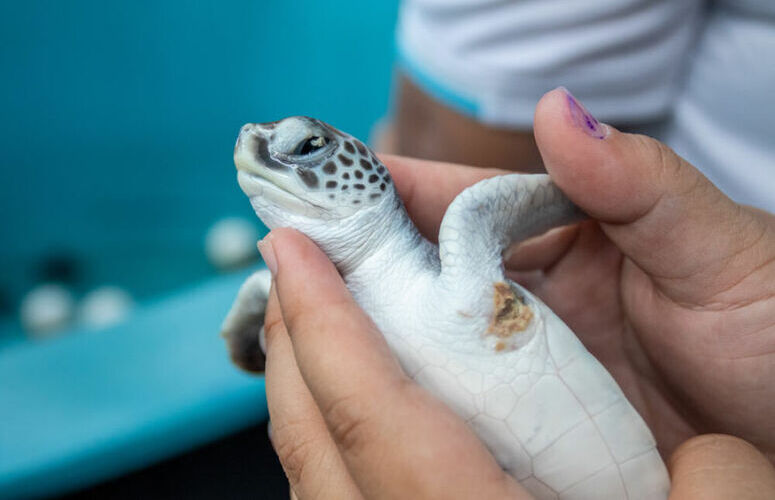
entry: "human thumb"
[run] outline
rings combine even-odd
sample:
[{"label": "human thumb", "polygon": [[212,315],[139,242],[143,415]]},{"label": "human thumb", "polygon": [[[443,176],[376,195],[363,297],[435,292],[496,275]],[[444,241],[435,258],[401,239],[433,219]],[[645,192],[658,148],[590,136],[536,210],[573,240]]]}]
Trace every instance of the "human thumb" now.
[{"label": "human thumb", "polygon": [[673,453],[668,463],[670,471],[672,484],[670,500],[707,500],[728,499],[745,500],[772,499],[775,494],[775,470],[767,458],[752,445],[741,439],[729,435],[709,434],[694,437],[683,444]]},{"label": "human thumb", "polygon": [[535,136],[547,170],[559,187],[582,209],[600,222],[605,233],[636,266],[645,272],[665,295],[678,302],[700,305],[708,304],[761,266],[766,259],[767,249],[775,243],[775,231],[771,216],[738,205],[728,198],[695,168],[662,143],[646,136],[624,133],[597,121],[567,90],[560,88],[545,95],[538,104],[535,117]]}]

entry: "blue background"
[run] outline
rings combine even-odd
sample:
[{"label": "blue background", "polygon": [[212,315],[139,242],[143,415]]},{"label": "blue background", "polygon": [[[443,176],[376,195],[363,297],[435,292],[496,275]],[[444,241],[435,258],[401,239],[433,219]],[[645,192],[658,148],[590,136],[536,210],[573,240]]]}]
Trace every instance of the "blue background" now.
[{"label": "blue background", "polygon": [[0,108],[3,118],[0,122],[0,208],[4,217],[0,229],[0,285],[15,301],[30,287],[35,263],[48,252],[65,250],[84,260],[89,282],[109,282],[128,287],[136,294],[146,297],[211,273],[202,250],[204,233],[209,225],[226,214],[252,217],[248,203],[237,187],[231,155],[237,132],[244,122],[268,121],[295,114],[313,115],[365,139],[373,122],[385,112],[390,84],[395,1],[233,1],[219,2],[143,1],[39,1],[1,3],[0,10]]},{"label": "blue background", "polygon": [[[268,121],[295,114],[314,115],[362,138],[388,108],[396,1],[341,0],[189,2],[179,1],[36,1],[0,3],[0,212],[0,291],[8,302],[0,337],[0,411],[0,497],[59,492],[120,474],[249,425],[266,417],[262,380],[241,375],[230,365],[216,330],[244,274],[219,276],[204,256],[203,239],[208,226],[226,215],[254,217],[236,182],[231,156],[235,136],[242,123]],[[13,314],[22,295],[36,284],[35,269],[46,256],[58,253],[75,257],[81,271],[76,294],[105,283],[126,287],[140,302],[126,323],[101,331],[72,330],[56,338],[36,343],[21,340]]]}]

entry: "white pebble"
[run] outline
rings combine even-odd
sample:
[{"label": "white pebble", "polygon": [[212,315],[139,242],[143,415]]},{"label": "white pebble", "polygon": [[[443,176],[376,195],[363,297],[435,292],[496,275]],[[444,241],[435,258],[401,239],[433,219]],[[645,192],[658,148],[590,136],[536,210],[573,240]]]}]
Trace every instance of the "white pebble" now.
[{"label": "white pebble", "polygon": [[91,327],[102,328],[114,325],[124,320],[129,314],[134,305],[134,301],[129,293],[121,288],[113,286],[103,286],[88,293],[82,300],[79,305],[78,317],[81,323]]},{"label": "white pebble", "polygon": [[205,242],[206,255],[212,264],[220,269],[233,269],[251,261],[257,256],[256,243],[259,235],[254,224],[242,218],[225,218],[214,224],[208,231]]},{"label": "white pebble", "polygon": [[22,301],[20,309],[20,320],[25,330],[31,335],[37,337],[44,337],[64,328],[69,324],[72,319],[75,301],[71,292],[66,288],[58,284],[49,283],[38,286],[29,292]]}]

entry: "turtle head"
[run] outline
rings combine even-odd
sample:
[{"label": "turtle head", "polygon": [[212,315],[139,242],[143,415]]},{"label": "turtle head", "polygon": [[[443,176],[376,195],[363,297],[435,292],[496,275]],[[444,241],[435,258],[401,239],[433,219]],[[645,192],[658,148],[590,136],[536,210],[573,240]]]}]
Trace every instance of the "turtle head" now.
[{"label": "turtle head", "polygon": [[329,256],[343,274],[352,271],[380,248],[388,245],[394,252],[405,253],[398,245],[405,242],[408,251],[418,246],[419,234],[406,213],[386,168],[362,142],[318,120],[304,117],[292,117],[276,122],[261,124],[248,124],[242,127],[233,152],[240,186],[250,199],[256,214],[270,228],[291,227],[307,235]]},{"label": "turtle head", "polygon": [[379,205],[384,200],[395,196],[388,171],[362,142],[318,120],[305,117],[291,117],[280,121],[261,124],[248,124],[242,127],[233,153],[240,186],[250,199],[258,215],[270,228],[278,225],[291,226],[301,218],[316,220],[331,220],[344,219]]}]

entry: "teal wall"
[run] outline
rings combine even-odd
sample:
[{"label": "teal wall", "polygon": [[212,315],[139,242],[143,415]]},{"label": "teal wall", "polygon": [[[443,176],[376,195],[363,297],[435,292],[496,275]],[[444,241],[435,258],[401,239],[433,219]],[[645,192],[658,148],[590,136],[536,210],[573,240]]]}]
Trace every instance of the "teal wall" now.
[{"label": "teal wall", "polygon": [[177,287],[213,273],[202,252],[204,232],[211,223],[225,215],[253,216],[235,181],[231,152],[236,133],[243,122],[268,121],[295,114],[313,115],[362,137],[368,136],[371,124],[385,113],[389,94],[396,1],[255,0],[196,2],[150,0],[126,2],[38,0],[0,3],[0,245],[0,288],[15,302],[33,283],[36,264],[47,254],[64,250],[80,259],[85,288],[103,282],[126,286],[141,298]]}]

